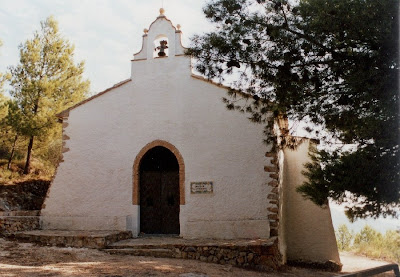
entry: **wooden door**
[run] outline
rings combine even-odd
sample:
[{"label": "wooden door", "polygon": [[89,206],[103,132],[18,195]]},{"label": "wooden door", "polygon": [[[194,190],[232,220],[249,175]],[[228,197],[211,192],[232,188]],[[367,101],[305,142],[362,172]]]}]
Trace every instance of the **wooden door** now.
[{"label": "wooden door", "polygon": [[161,147],[157,147],[150,150],[143,157],[140,168],[140,231],[146,234],[180,234],[179,215],[180,208],[179,203],[179,167],[176,158],[168,149]]},{"label": "wooden door", "polygon": [[161,173],[161,201],[160,205],[161,217],[161,233],[166,234],[180,234],[179,217],[180,206],[179,203],[179,172],[170,171],[166,171]]}]

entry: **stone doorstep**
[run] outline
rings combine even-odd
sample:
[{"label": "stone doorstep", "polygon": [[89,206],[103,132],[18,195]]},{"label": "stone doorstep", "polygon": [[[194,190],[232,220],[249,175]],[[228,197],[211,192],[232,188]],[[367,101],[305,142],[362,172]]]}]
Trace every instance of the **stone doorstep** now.
[{"label": "stone doorstep", "polygon": [[27,242],[37,243],[43,245],[47,245],[64,247],[89,248],[93,248],[97,249],[104,248],[108,245],[120,240],[125,240],[132,237],[132,233],[129,231],[72,231],[50,230],[37,230],[33,231],[28,231],[18,232],[12,235],[12,238]]}]

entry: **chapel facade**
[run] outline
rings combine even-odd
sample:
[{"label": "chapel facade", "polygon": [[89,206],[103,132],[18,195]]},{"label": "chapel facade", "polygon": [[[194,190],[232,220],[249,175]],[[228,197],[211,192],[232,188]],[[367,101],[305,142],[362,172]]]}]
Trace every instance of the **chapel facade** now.
[{"label": "chapel facade", "polygon": [[339,260],[329,208],[321,208],[302,198],[294,189],[305,180],[301,173],[306,160],[310,140],[304,139],[296,151],[291,150],[279,151],[274,143],[264,144],[263,126],[249,121],[243,114],[227,110],[221,100],[226,94],[227,88],[192,73],[190,57],[185,56],[181,40],[182,33],[179,27],[175,27],[161,9],[160,14],[143,35],[142,49],[131,60],[131,77],[57,115],[63,123],[63,157],[50,188],[41,213],[42,229],[75,230],[129,230],[135,236],[146,234],[174,234],[186,238],[231,239],[248,239],[278,237],[281,253],[284,258],[318,261]]}]

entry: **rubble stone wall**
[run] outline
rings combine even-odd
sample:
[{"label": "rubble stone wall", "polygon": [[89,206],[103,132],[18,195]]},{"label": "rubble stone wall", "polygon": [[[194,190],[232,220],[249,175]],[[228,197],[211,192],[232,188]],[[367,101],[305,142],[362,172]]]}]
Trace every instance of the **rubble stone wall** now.
[{"label": "rubble stone wall", "polygon": [[20,231],[36,230],[40,228],[40,219],[39,215],[40,211],[11,211],[7,212],[0,212],[0,236],[8,236]]},{"label": "rubble stone wall", "polygon": [[281,265],[280,253],[278,247],[278,240],[274,239],[269,246],[264,245],[254,246],[255,245],[241,246],[229,246],[225,247],[221,246],[187,247],[189,246],[175,247],[174,250],[174,258],[189,259],[199,260],[205,262],[215,263],[224,265],[227,264],[240,267],[261,270],[277,270]]},{"label": "rubble stone wall", "polygon": [[0,184],[0,236],[8,236],[20,231],[36,230],[40,228],[40,210],[51,182],[47,180],[28,180],[26,181],[20,182],[13,184]]}]

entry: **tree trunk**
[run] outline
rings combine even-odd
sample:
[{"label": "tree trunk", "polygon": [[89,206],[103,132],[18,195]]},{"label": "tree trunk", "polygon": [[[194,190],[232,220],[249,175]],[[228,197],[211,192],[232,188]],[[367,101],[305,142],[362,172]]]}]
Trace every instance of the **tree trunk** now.
[{"label": "tree trunk", "polygon": [[29,174],[30,170],[30,161],[32,148],[33,146],[34,136],[31,136],[29,142],[27,156],[26,162],[25,166],[24,171],[23,173],[25,174]]},{"label": "tree trunk", "polygon": [[[35,136],[31,136],[29,142],[27,155],[26,162],[23,174],[29,174],[30,172],[30,166],[31,152],[33,147],[34,137]],[[39,98],[37,98],[36,101],[33,112],[34,116],[35,115],[37,114],[38,108]]]},{"label": "tree trunk", "polygon": [[15,148],[18,137],[18,135],[15,135],[15,137],[12,148],[10,156],[8,162],[7,168],[9,171],[11,167],[11,163],[15,152]]}]

